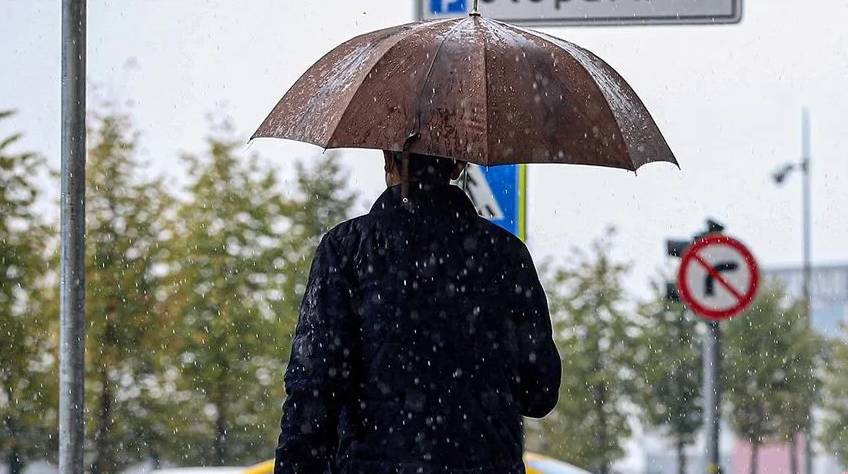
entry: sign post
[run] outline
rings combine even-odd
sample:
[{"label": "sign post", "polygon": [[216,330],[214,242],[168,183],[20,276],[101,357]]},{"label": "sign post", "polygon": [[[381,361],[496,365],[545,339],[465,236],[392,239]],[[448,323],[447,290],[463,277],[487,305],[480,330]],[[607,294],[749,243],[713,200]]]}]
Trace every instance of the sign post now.
[{"label": "sign post", "polygon": [[759,284],[759,268],[751,252],[739,240],[714,232],[698,239],[683,252],[677,279],[677,288],[682,301],[696,314],[707,321],[708,331],[704,341],[704,408],[707,467],[708,474],[717,474],[721,472],[720,456],[721,382],[721,332],[720,321],[731,319],[746,309],[754,300]]},{"label": "sign post", "polygon": [[703,379],[704,417],[706,448],[707,474],[719,474],[721,470],[720,447],[721,397],[722,392],[721,379],[721,328],[718,321],[707,321],[708,333],[703,342]]}]

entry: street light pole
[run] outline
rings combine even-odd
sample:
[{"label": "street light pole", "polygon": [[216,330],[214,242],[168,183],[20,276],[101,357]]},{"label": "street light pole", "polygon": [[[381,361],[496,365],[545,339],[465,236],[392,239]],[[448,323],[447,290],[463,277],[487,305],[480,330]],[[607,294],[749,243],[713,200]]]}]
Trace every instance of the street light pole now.
[{"label": "street light pole", "polygon": [[[802,172],[802,223],[803,243],[802,300],[804,315],[808,329],[812,328],[812,265],[811,260],[812,232],[811,163],[812,159],[811,146],[811,123],[809,110],[805,107],[802,112],[802,150],[800,163],[791,163],[783,165],[773,176],[776,183],[780,186],[791,172],[798,170]],[[812,474],[814,457],[813,442],[814,428],[812,402],[804,428],[805,461],[804,472],[808,474]]]},{"label": "street light pole", "polygon": [[59,470],[61,474],[77,474],[83,472],[84,413],[83,409],[84,391],[85,281],[85,175],[86,132],[85,128],[86,34],[86,0],[62,0],[61,91],[61,191],[60,214],[60,325]]},{"label": "street light pole", "polygon": [[[802,154],[801,169],[803,177],[802,181],[803,233],[803,295],[805,316],[808,328],[812,326],[811,269],[811,183],[810,175],[811,159],[811,126],[809,110],[804,108],[802,114]],[[812,447],[813,439],[813,413],[811,405],[805,428],[805,474],[813,474],[813,460],[814,456]]]},{"label": "street light pole", "polygon": [[807,319],[807,323],[811,326],[811,182],[810,177],[811,155],[811,126],[809,112],[805,107],[802,113],[802,154],[801,169],[803,176],[802,195],[803,207],[803,294],[805,308],[805,315]]}]

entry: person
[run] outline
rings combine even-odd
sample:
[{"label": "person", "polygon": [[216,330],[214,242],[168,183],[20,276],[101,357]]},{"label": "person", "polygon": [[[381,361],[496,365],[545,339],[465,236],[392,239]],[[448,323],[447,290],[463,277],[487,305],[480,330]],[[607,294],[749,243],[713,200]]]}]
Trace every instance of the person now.
[{"label": "person", "polygon": [[[529,253],[520,239],[480,217],[462,189],[449,183],[461,174],[464,164],[448,159],[384,152],[387,188],[366,215],[342,223],[325,234],[316,250],[292,343],[291,357],[285,375],[285,398],[274,473],[331,473],[502,474],[523,473],[523,416],[540,418],[550,412],[557,403],[562,365],[554,343],[546,298]],[[407,186],[403,186],[402,160],[408,159]]]}]

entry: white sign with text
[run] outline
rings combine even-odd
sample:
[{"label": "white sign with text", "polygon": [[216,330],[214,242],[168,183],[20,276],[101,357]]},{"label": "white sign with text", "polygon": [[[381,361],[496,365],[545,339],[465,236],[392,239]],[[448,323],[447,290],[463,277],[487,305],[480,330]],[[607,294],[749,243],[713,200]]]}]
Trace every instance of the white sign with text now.
[{"label": "white sign with text", "polygon": [[[479,0],[479,11],[483,16],[518,24],[547,25],[614,25],[645,24],[717,24],[738,23],[742,17],[742,0]],[[418,0],[418,19],[434,19],[465,15],[472,9],[473,0]]]}]

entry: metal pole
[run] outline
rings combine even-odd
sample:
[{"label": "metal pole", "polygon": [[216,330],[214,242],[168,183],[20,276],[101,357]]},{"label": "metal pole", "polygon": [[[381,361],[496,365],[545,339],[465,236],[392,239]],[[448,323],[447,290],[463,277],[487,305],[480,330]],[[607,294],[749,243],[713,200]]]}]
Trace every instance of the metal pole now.
[{"label": "metal pole", "polygon": [[[801,164],[803,179],[802,193],[803,207],[803,296],[805,316],[808,327],[812,327],[811,268],[811,183],[810,177],[811,155],[811,127],[809,110],[804,108],[802,114],[802,160]],[[812,405],[805,426],[805,473],[813,474],[813,461],[814,455],[812,446],[813,442],[814,425]]]},{"label": "metal pole", "polygon": [[707,474],[721,474],[720,453],[720,448],[721,392],[722,388],[720,383],[721,369],[721,329],[718,322],[707,322],[708,330],[704,342],[703,366],[704,374],[704,417],[706,445]]},{"label": "metal pole", "polygon": [[[672,376],[673,383],[672,387],[673,395],[678,400],[681,396],[680,389],[683,385],[681,368],[678,362],[673,365]],[[675,318],[675,338],[678,345],[683,345],[682,335],[684,331],[682,327],[684,319],[686,316],[686,309],[682,308],[679,315],[672,314]],[[686,456],[679,437],[676,442],[678,473],[683,474],[686,470]]]},{"label": "metal pole", "polygon": [[61,176],[60,243],[61,259],[60,282],[60,389],[59,412],[59,471],[63,474],[83,473],[84,414],[83,409],[84,388],[85,270],[85,136],[85,100],[86,0],[62,0],[61,95],[62,132],[61,139]]}]

